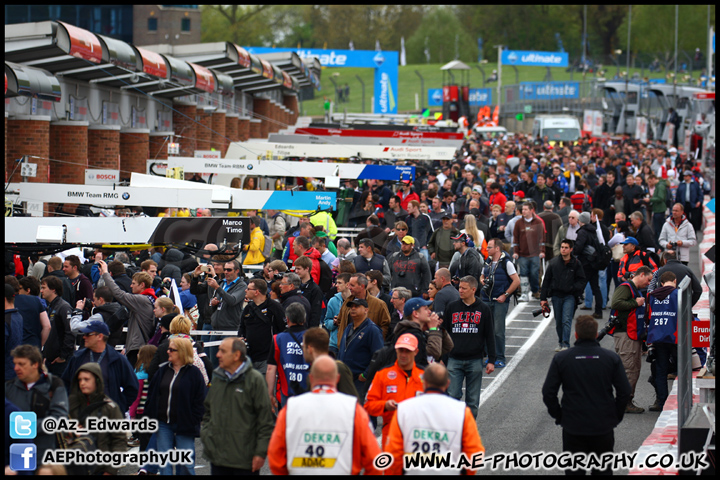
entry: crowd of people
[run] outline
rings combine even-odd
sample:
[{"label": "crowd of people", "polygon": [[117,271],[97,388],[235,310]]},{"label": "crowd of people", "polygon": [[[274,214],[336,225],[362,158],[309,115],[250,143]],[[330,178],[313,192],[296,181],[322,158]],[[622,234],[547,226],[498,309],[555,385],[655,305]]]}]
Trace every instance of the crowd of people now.
[{"label": "crowd of people", "polygon": [[[80,255],[6,256],[6,404],[39,416],[69,416],[82,422],[89,416],[153,418],[161,425],[157,433],[137,432],[129,439],[111,435],[93,440],[105,450],[120,451],[136,446],[143,450],[193,449],[199,436],[214,474],[258,473],[267,456],[273,473],[313,472],[325,452],[332,452],[331,472],[374,472],[373,457],[381,451],[366,424],[382,422],[382,449],[397,457],[409,451],[405,432],[439,425],[458,429],[455,443],[441,446],[457,453],[485,451],[475,426],[483,377],[506,366],[505,321],[511,302],[539,301],[544,312],[554,311],[559,353],[569,349],[572,324],[577,310],[593,311],[582,327],[583,342],[593,341],[606,308],[616,320],[614,340],[625,374],[618,413],[641,413],[644,409],[633,403],[643,345],[643,322],[661,309],[653,299],[676,298],[675,288],[686,275],[692,277],[695,302],[701,289],[687,262],[701,224],[702,201],[710,186],[694,161],[675,149],[633,141],[584,140],[564,146],[521,134],[487,139],[470,134],[453,161],[416,165],[416,178],[391,184],[382,180],[346,181],[337,198],[344,208],[297,218],[277,210],[250,211],[251,241],[235,252],[209,243],[195,250],[156,247],[137,251],[98,249]],[[656,401],[650,410],[661,410],[667,396],[667,374],[673,353],[671,332],[655,333],[646,342],[657,345]],[[324,431],[328,422],[356,440],[338,445]],[[38,451],[60,447],[56,435],[38,434]],[[172,474],[171,466],[144,465],[139,472]],[[350,238],[338,234],[337,225],[358,227]],[[182,465],[176,472],[194,474],[193,465]],[[318,439],[303,438],[306,431],[317,432]],[[253,275],[247,266],[262,265]],[[116,473],[100,467],[93,473]],[[553,380],[550,397],[560,380]]]}]

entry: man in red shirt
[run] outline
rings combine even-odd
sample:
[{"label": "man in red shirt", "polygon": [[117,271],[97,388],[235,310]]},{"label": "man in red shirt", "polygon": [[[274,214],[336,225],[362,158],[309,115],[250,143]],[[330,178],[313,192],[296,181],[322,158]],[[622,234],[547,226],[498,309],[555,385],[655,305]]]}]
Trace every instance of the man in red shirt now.
[{"label": "man in red shirt", "polygon": [[507,197],[501,192],[501,187],[499,183],[491,183],[490,188],[491,194],[489,198],[490,208],[494,205],[501,205],[501,211],[505,211],[505,205],[507,201]]},{"label": "man in red shirt", "polygon": [[409,202],[413,200],[420,201],[420,196],[413,190],[412,184],[410,180],[403,180],[401,188],[396,194],[401,198],[401,208],[407,211]]}]

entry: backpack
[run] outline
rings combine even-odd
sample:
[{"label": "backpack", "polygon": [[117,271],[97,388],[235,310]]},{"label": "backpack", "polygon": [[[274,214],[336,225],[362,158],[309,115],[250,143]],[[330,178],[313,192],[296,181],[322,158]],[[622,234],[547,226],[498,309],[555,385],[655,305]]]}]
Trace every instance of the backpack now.
[{"label": "backpack", "polygon": [[590,266],[594,269],[599,271],[604,270],[609,266],[612,259],[612,249],[607,245],[600,244],[600,243],[595,232],[589,236],[589,240],[586,244],[585,248],[582,253],[584,255],[588,255],[588,261]]},{"label": "backpack", "polygon": [[592,206],[589,195],[585,194],[584,193],[584,198],[582,203],[582,207],[581,207],[583,212],[591,212],[592,208]]},{"label": "backpack", "polygon": [[666,198],[665,200],[666,208],[672,211],[672,207],[674,203],[672,192],[671,192],[669,183],[664,179],[659,180],[665,183],[666,193]]},{"label": "backpack", "polygon": [[333,276],[332,271],[328,264],[321,259],[318,259],[320,266],[320,276],[318,285],[323,292],[323,293],[327,293],[332,287],[333,281]]},{"label": "backpack", "polygon": [[262,251],[262,254],[265,259],[269,258],[272,254],[273,250],[273,242],[272,238],[267,235],[263,235],[264,237],[264,243]]},{"label": "backpack", "polygon": [[130,317],[128,309],[124,305],[120,304],[120,306],[110,317],[107,322],[108,327],[111,333],[111,334],[121,329],[126,325]]}]

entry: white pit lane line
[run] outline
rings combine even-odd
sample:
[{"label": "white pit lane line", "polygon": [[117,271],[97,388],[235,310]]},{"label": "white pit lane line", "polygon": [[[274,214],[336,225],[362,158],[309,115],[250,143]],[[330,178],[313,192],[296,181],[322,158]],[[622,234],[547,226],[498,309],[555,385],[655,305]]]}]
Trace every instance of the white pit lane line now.
[{"label": "white pit lane line", "polygon": [[[519,364],[527,353],[541,336],[549,324],[554,321],[554,316],[551,311],[551,315],[547,318],[544,318],[539,325],[532,329],[526,328],[511,327],[511,328],[525,330],[534,330],[534,332],[523,345],[512,357],[512,361],[506,362],[506,367],[500,369],[496,369],[493,377],[484,377],[483,380],[487,378],[493,378],[493,381],[489,384],[487,388],[483,388],[481,393],[478,407],[480,407],[492,396],[494,392],[500,388],[505,381]],[[514,320],[524,308],[515,308],[506,319],[506,325]]]}]

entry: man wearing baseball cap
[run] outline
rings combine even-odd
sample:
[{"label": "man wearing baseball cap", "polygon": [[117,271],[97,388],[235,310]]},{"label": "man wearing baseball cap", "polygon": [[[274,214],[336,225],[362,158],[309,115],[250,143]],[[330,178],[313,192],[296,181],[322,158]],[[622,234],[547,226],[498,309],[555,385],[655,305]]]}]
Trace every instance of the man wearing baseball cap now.
[{"label": "man wearing baseball cap", "polygon": [[118,404],[122,412],[126,412],[137,396],[139,384],[133,368],[126,356],[120,354],[112,347],[106,343],[110,334],[108,326],[103,322],[101,314],[94,314],[86,322],[82,321],[82,310],[75,308],[71,321],[71,327],[74,333],[82,334],[85,344],[85,348],[80,349],[69,359],[67,367],[61,377],[68,390],[77,371],[81,366],[89,362],[98,363],[102,371],[105,394]]},{"label": "man wearing baseball cap", "polygon": [[395,345],[397,360],[392,366],[381,370],[376,374],[369,389],[364,407],[371,416],[383,416],[382,438],[383,448],[387,442],[390,424],[399,403],[406,399],[422,394],[423,386],[421,377],[422,371],[415,364],[415,357],[418,352],[418,340],[413,334],[407,333],[402,335],[396,340]]},{"label": "man wearing baseball cap", "polygon": [[[366,299],[354,298],[348,300],[349,314],[348,323],[344,328],[339,341],[338,359],[345,363],[353,373],[354,384],[362,400],[367,389],[367,370],[374,352],[383,347],[383,332],[368,316],[369,307]],[[376,299],[385,309],[384,302]]]},{"label": "man wearing baseball cap", "polygon": [[659,269],[657,265],[648,253],[639,249],[639,243],[637,239],[633,237],[628,237],[622,242],[624,255],[620,261],[617,276],[620,282],[628,281],[638,268],[644,266],[648,266],[653,272]]},{"label": "man wearing baseball cap", "polygon": [[405,235],[401,241],[400,251],[394,253],[388,257],[387,261],[390,267],[391,277],[390,285],[391,289],[398,287],[404,287],[411,291],[413,297],[418,297],[425,293],[431,280],[431,274],[428,262],[423,255],[418,252],[415,248],[416,244],[416,239],[409,235]]}]

